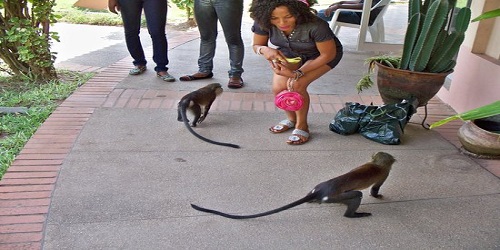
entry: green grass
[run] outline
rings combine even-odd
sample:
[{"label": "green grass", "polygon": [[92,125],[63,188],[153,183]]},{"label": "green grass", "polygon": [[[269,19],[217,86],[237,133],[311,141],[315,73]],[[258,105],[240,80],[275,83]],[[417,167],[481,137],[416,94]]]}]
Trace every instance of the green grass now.
[{"label": "green grass", "polygon": [[106,10],[94,10],[76,7],[73,7],[73,4],[77,1],[73,0],[56,0],[56,5],[54,8],[55,13],[58,17],[58,22],[81,24],[104,25],[116,26],[123,24],[120,16],[110,12]]},{"label": "green grass", "polygon": [[[48,83],[37,83],[29,82],[28,80],[5,75],[0,67],[0,107],[28,107],[28,114],[0,114],[0,179],[27,142],[40,126],[64,99],[71,95],[76,88],[84,83],[94,75],[90,73],[85,74],[74,72],[64,71],[58,72],[59,79]],[[72,7],[76,0],[56,0],[55,13],[58,17],[58,22],[74,23],[78,24],[111,25],[113,26],[122,25],[122,21],[120,16],[110,12],[106,9],[102,10],[93,10],[84,8]],[[172,24],[176,24],[186,22],[187,18],[184,11],[178,9],[175,5],[170,4],[167,23]],[[144,18],[142,23],[146,24]]]},{"label": "green grass", "polygon": [[[56,0],[56,5],[54,9],[56,15],[58,15],[58,22],[72,23],[77,24],[106,25],[111,26],[117,26],[122,25],[122,21],[120,16],[116,14],[110,12],[106,9],[100,10],[95,10],[84,8],[76,7],[72,7],[76,0]],[[171,24],[176,24],[188,21],[185,11],[178,9],[173,3],[169,3],[169,7],[167,17],[167,22]],[[145,20],[143,14],[143,24],[145,27]]]},{"label": "green grass", "polygon": [[84,83],[94,75],[90,73],[85,74],[67,71],[60,71],[58,80],[43,84],[28,82],[24,79],[19,79],[15,77],[0,77],[0,107],[28,107],[28,114],[0,114],[0,179],[27,142],[40,126],[63,100],[73,93],[76,88]]}]

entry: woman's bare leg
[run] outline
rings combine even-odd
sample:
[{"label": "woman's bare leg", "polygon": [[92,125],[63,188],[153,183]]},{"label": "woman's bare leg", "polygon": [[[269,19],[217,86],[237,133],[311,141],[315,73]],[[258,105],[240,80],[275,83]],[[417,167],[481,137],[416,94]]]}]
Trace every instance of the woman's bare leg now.
[{"label": "woman's bare leg", "polygon": [[[297,111],[285,111],[287,119],[295,123],[295,128],[309,133],[309,129],[307,120],[310,103],[310,99],[308,91],[307,93],[307,88],[309,84],[323,75],[331,69],[327,64],[315,70],[310,72],[309,72],[294,82],[292,86],[294,91],[295,91],[302,95],[303,99],[303,105],[301,109]],[[282,91],[288,89],[287,83],[289,78],[275,74],[273,76],[273,83],[272,90],[275,96]],[[303,136],[297,135],[302,139],[296,144],[301,144],[307,141],[309,139]]]}]

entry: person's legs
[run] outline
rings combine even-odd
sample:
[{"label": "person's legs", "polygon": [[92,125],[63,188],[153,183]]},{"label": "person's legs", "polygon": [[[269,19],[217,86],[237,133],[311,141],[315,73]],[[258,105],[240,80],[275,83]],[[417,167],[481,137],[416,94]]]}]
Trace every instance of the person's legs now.
[{"label": "person's legs", "polygon": [[[307,89],[310,84],[317,79],[329,71],[331,67],[327,65],[323,65],[323,66],[319,68],[309,72],[297,80],[293,85],[293,90],[299,93],[303,98],[303,105],[301,109],[295,112],[291,111],[286,111],[287,119],[295,123],[295,129],[297,129],[309,133],[308,120],[308,113],[310,105],[310,98]],[[274,74],[273,79],[273,85],[272,90],[275,96],[282,91],[288,88],[287,84],[288,78]],[[286,143],[297,145],[302,144],[308,141],[309,137],[299,134],[293,134]],[[298,137],[298,140],[290,140],[294,136]]]},{"label": "person's legs", "polygon": [[168,44],[165,31],[167,12],[167,0],[144,0],[144,11],[146,18],[147,23],[148,31],[152,40],[153,50],[153,60],[156,64],[154,69],[157,73],[158,77],[167,82],[174,82],[175,78],[168,73],[168,68],[167,66],[169,62],[168,57]]},{"label": "person's legs", "polygon": [[168,70],[167,66],[169,62],[168,59],[168,45],[165,31],[167,12],[167,0],[144,0],[144,11],[146,18],[148,30],[152,40],[153,50],[153,60],[156,64],[155,71],[159,72]]},{"label": "person's legs", "polygon": [[125,37],[127,48],[129,52],[133,59],[133,64],[136,66],[145,66],[147,62],[145,58],[144,52],[142,46],[139,35],[140,31],[140,27],[142,8],[142,2],[133,0],[119,0],[121,8],[121,14],[123,22]]},{"label": "person's legs", "polygon": [[297,119],[296,124],[296,128],[306,131],[309,131],[308,127],[307,118],[309,107],[310,100],[309,99],[309,95],[307,91],[308,86],[314,81],[332,69],[327,65],[323,65],[323,66],[307,73],[307,74],[298,79],[294,86],[294,91],[296,91],[304,97],[304,103],[303,107],[299,110],[295,112]]},{"label": "person's legs", "polygon": [[[293,127],[292,125],[295,125],[297,120],[296,112],[290,111],[285,111],[285,112],[287,119],[290,123],[288,124],[283,123],[273,127],[269,130],[274,133],[280,133],[285,131]],[[287,85],[288,77],[281,76],[276,74],[273,74],[272,85],[272,91],[275,97],[277,95],[282,91],[287,90]],[[286,125],[287,126],[282,126],[282,125]],[[281,126],[283,127],[278,127]]]},{"label": "person's legs", "polygon": [[200,51],[198,60],[199,72],[207,74],[211,73],[213,69],[213,59],[215,55],[217,32],[217,15],[213,6],[212,0],[194,0],[194,13],[196,20],[202,20],[197,23],[200,34]]},{"label": "person's legs", "polygon": [[225,0],[214,0],[214,7],[224,32],[225,38],[229,51],[230,69],[228,72],[229,77],[236,77],[240,78],[243,71],[244,46],[241,34],[241,28],[243,8],[243,0],[233,0],[229,1]]},{"label": "person's legs", "polygon": [[360,24],[361,20],[360,15],[359,16],[356,12],[348,11],[342,11],[339,13],[339,17],[336,19],[340,22],[343,22],[355,24]]}]

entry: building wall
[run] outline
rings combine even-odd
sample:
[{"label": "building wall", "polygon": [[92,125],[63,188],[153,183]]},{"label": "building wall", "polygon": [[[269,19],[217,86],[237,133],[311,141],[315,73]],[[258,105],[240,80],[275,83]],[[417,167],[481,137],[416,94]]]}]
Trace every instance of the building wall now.
[{"label": "building wall", "polygon": [[94,9],[100,10],[103,9],[107,9],[108,7],[108,1],[106,0],[77,0],[79,1],[75,2],[74,6],[79,7]]},{"label": "building wall", "polygon": [[471,47],[462,46],[457,59],[457,64],[451,77],[451,83],[448,89],[444,87],[438,92],[437,96],[444,102],[451,106],[458,113],[488,104],[500,99],[500,67],[499,60],[480,54],[471,53]]}]

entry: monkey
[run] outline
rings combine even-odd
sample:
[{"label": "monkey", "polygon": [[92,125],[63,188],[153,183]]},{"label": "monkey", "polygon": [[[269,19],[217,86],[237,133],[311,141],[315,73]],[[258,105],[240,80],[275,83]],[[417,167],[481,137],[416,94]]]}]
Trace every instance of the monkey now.
[{"label": "monkey", "polygon": [[307,194],[304,197],[282,207],[265,212],[251,215],[234,215],[225,213],[218,211],[200,207],[191,203],[191,207],[199,211],[210,213],[233,219],[247,219],[261,217],[277,213],[289,209],[307,202],[326,203],[341,203],[347,205],[347,209],[344,214],[345,217],[352,218],[356,218],[370,216],[372,213],[364,213],[356,212],[360,205],[362,197],[362,192],[358,190],[361,190],[372,186],[370,192],[373,197],[380,198],[383,196],[378,191],[387,178],[391,169],[392,165],[396,160],[392,155],[384,152],[378,152],[372,156],[372,160],[342,175],[321,183],[317,185]]},{"label": "monkey", "polygon": [[[199,89],[191,92],[182,97],[178,104],[178,116],[177,120],[182,122],[183,121],[188,130],[195,136],[200,139],[206,142],[218,145],[236,148],[240,148],[240,146],[235,144],[225,143],[214,141],[204,137],[195,132],[191,127],[197,127],[195,126],[205,120],[211,107],[217,96],[221,94],[223,90],[222,86],[218,83],[211,83],[206,86]],[[187,117],[187,110],[190,110],[194,115],[194,119],[190,127],[189,121]],[[202,114],[201,106],[205,107]]]}]

